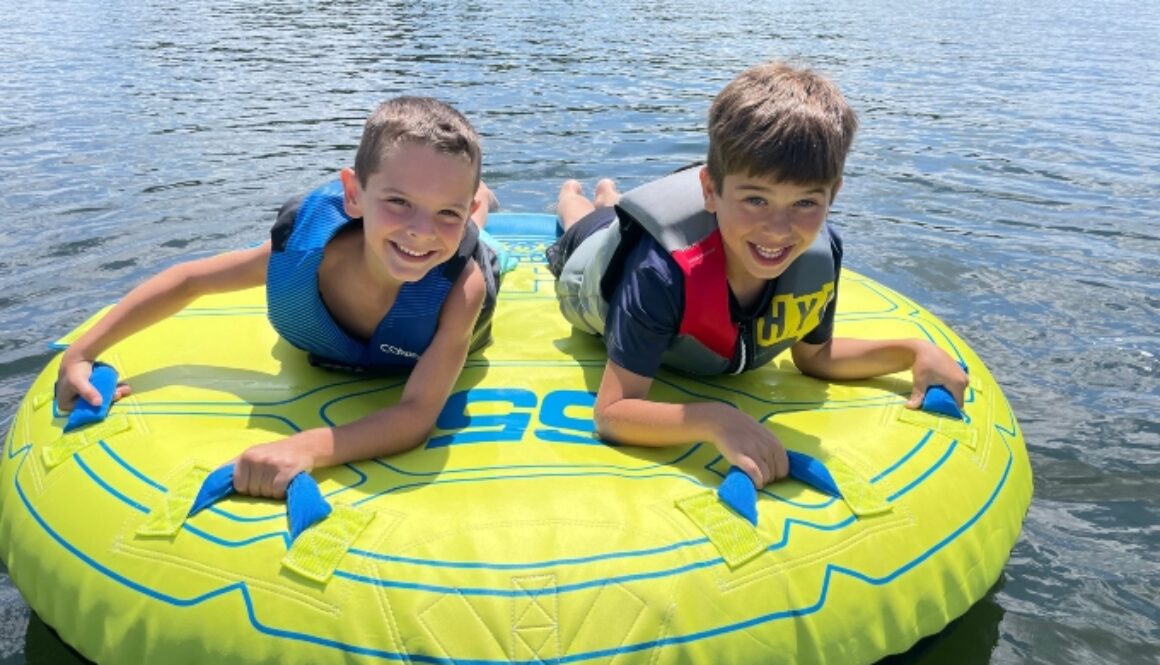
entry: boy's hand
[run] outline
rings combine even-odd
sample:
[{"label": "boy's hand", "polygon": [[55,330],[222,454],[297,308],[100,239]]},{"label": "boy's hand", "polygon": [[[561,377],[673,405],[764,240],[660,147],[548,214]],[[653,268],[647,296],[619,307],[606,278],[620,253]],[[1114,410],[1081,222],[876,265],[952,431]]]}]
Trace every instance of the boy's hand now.
[{"label": "boy's hand", "polygon": [[760,488],[773,481],[785,477],[788,473],[789,467],[788,456],[782,444],[772,432],[749,415],[730,406],[718,423],[718,432],[714,442],[721,454],[733,465],[739,468],[748,475],[756,487]]},{"label": "boy's hand", "polygon": [[[83,359],[73,359],[66,353],[62,360],[58,373],[56,385],[56,402],[59,410],[63,412],[70,412],[74,407],[78,398],[83,399],[94,406],[100,406],[103,401],[99,391],[89,382],[93,369],[93,362]],[[112,400],[117,401],[132,393],[131,387],[124,383],[118,383]]]},{"label": "boy's hand", "polygon": [[236,459],[233,480],[234,487],[237,492],[251,496],[281,499],[286,496],[286,490],[290,482],[298,473],[312,470],[315,458],[311,450],[309,432],[303,432],[293,436],[269,443],[254,446],[246,450]]},{"label": "boy's hand", "polygon": [[965,391],[969,378],[960,365],[953,360],[950,355],[930,342],[919,342],[915,352],[915,359],[912,367],[913,381],[913,391],[906,405],[908,409],[919,409],[929,386],[942,385],[950,392],[959,407],[963,408]]}]

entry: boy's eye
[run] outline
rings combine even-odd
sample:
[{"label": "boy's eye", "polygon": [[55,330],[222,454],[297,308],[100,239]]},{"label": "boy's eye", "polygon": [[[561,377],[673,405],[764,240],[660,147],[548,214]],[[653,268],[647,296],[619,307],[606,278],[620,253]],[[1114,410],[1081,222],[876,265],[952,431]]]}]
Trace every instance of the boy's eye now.
[{"label": "boy's eye", "polygon": [[449,221],[454,221],[456,222],[462,219],[462,215],[458,210],[451,209],[440,210],[439,215]]},{"label": "boy's eye", "polygon": [[744,199],[745,203],[752,206],[759,207],[766,205],[766,200],[760,197],[755,196],[751,196]]},{"label": "boy's eye", "polygon": [[820,204],[812,199],[804,199],[799,201],[795,204],[797,207],[806,208],[814,207]]},{"label": "boy's eye", "polygon": [[385,199],[386,204],[387,203],[394,206],[407,206],[408,202],[404,199],[400,197],[389,197]]}]

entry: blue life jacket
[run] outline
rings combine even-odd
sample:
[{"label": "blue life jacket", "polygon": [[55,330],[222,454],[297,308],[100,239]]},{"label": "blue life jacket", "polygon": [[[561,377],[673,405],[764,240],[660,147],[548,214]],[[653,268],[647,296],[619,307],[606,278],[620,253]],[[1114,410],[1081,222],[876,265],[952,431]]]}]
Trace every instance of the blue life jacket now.
[{"label": "blue life jacket", "polygon": [[343,209],[343,189],[340,181],[334,181],[284,205],[271,232],[272,246],[267,275],[267,303],[269,320],[278,333],[293,346],[308,352],[312,364],[351,370],[403,370],[412,368],[434,338],[441,310],[448,293],[470,260],[477,259],[484,273],[488,292],[478,321],[472,351],[487,343],[499,284],[498,262],[490,248],[478,240],[479,230],[470,220],[456,255],[428,272],[422,279],[402,285],[394,303],[369,340],[365,341],[353,336],[334,320],[321,297],[318,285],[318,272],[326,245],[348,224],[361,224],[362,220],[350,218]]}]

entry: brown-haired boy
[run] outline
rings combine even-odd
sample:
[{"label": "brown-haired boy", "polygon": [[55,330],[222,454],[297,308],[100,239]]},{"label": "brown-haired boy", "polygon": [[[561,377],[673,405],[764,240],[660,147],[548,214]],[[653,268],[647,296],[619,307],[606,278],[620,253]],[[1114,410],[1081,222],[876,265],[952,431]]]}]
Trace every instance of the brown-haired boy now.
[{"label": "brown-haired boy", "polygon": [[618,443],[653,447],[711,441],[728,461],[746,472],[758,487],[789,473],[785,448],[765,426],[730,405],[715,402],[661,403],[646,398],[660,364],[695,374],[736,373],[764,365],[788,347],[800,372],[829,381],[862,379],[913,368],[913,392],[907,405],[916,408],[928,386],[943,384],[961,406],[967,377],[950,356],[929,342],[917,340],[877,341],[832,337],[842,254],[842,240],[824,221],[842,182],[842,171],[857,125],[855,115],[834,83],[810,71],[772,62],[744,71],[720,92],[710,108],[707,166],[680,171],[621,196],[610,179],[599,181],[594,202],[587,200],[576,180],[563,183],[556,210],[566,231],[548,252],[562,314],[578,329],[604,337],[609,357],[595,402],[595,421],[601,437]]},{"label": "brown-haired boy", "polygon": [[[482,230],[492,196],[480,179],[481,153],[479,137],[464,116],[440,101],[419,97],[400,97],[382,103],[367,119],[353,168],[343,168],[338,179],[284,205],[267,241],[260,246],[172,266],[138,286],[64,352],[58,375],[58,405],[67,410],[79,396],[98,404],[102,398],[90,381],[94,361],[113,344],[181,310],[200,295],[266,285],[269,321],[285,340],[308,353],[315,364],[348,368],[411,370],[399,402],[344,426],[306,430],[280,440],[248,448],[236,461],[233,484],[239,493],[280,498],[294,475],[311,469],[402,452],[426,441],[470,351],[486,342],[500,281],[499,257]],[[120,385],[113,398],[129,395],[129,386]]]}]

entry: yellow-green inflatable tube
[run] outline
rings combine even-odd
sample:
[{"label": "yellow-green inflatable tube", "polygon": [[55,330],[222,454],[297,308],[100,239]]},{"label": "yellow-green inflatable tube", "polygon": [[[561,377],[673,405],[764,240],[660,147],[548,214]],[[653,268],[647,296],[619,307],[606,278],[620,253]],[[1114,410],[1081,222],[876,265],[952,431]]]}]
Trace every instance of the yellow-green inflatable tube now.
[{"label": "yellow-green inflatable tube", "polygon": [[312,368],[268,326],[261,289],[199,300],[182,313],[113,348],[106,357],[136,389],[104,421],[64,435],[51,403],[56,361],[31,386],[6,437],[0,470],[0,547],[13,580],[33,609],[86,657],[103,663],[653,663],[867,663],[906,649],[962,614],[996,582],[1017,537],[1031,496],[1031,475],[1021,431],[1000,389],[979,358],[949,329],[911,300],[851,271],[844,271],[837,334],[929,338],[966,364],[971,376],[964,421],[903,409],[909,375],[833,385],[801,376],[786,357],[748,375],[700,380],[662,373],[654,387],[657,400],[728,400],[768,424],[789,448],[824,461],[845,496],[837,499],[792,479],[760,491],[756,529],[721,504],[714,493],[728,467],[709,444],[660,450],[605,446],[591,438],[591,405],[605,360],[601,341],[573,333],[556,311],[552,278],[540,261],[550,216],[497,215],[489,226],[522,261],[505,279],[491,346],[471,357],[428,445],[404,455],[314,472],[335,513],[288,546],[285,504],[234,496],[183,522],[188,503],[205,473],[251,446],[305,428],[348,421],[398,399],[404,379],[345,375]]}]

